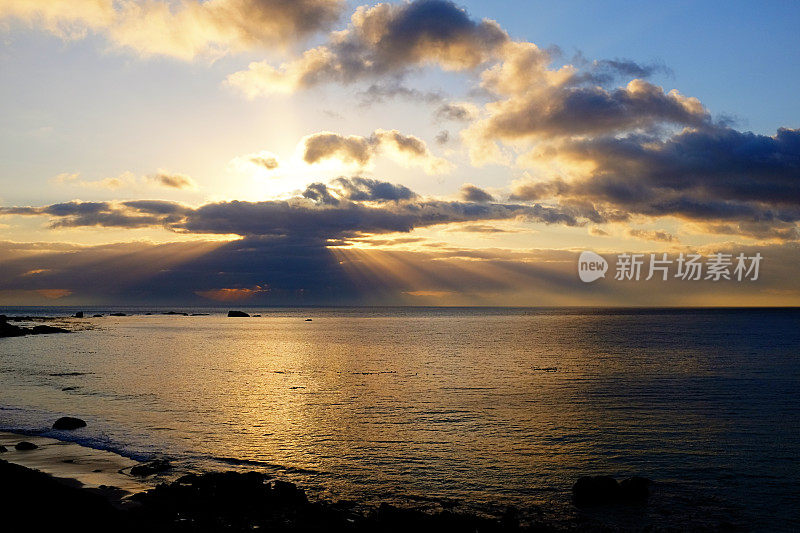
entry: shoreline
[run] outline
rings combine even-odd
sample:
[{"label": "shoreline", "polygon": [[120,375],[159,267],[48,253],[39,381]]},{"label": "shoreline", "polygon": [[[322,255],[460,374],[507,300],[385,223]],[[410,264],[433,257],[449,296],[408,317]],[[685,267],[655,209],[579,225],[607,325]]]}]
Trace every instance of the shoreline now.
[{"label": "shoreline", "polygon": [[[375,508],[366,508],[353,501],[310,501],[302,487],[261,472],[211,472],[182,474],[176,471],[158,472],[139,477],[131,475],[131,468],[153,465],[158,461],[141,462],[114,453],[48,437],[2,431],[0,435],[0,446],[7,448],[0,455],[0,508],[7,517],[18,517],[23,523],[33,517],[40,528],[51,528],[73,525],[84,531],[139,531],[147,529],[157,531],[251,531],[255,529],[278,531],[408,531],[412,529],[427,531],[561,531],[560,527],[521,523],[518,510],[509,507],[502,517],[489,517],[447,510],[432,512],[383,504]],[[29,450],[14,449],[21,441],[37,446]]]}]

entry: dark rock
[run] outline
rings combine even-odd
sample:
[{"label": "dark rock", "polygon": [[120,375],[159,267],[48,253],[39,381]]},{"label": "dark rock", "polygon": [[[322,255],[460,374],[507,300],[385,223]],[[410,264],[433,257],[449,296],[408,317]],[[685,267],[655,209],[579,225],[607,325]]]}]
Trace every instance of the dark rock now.
[{"label": "dark rock", "polygon": [[75,313],[74,317],[77,318],[84,318],[84,313],[81,311],[79,311]]},{"label": "dark rock", "polygon": [[95,314],[94,313],[93,318],[99,318],[104,316],[101,314]]},{"label": "dark rock", "polygon": [[573,502],[578,506],[588,506],[614,504],[645,504],[650,494],[650,487],[653,482],[647,478],[639,477],[633,477],[617,482],[614,478],[607,476],[587,476],[579,479],[572,487]]},{"label": "dark rock", "polygon": [[8,451],[6,447],[2,445],[0,445],[0,453],[3,453]]},{"label": "dark rock", "polygon": [[259,314],[255,314],[251,316],[255,317],[261,317],[261,315]]},{"label": "dark rock", "polygon": [[172,467],[168,460],[158,459],[150,462],[137,465],[131,468],[130,474],[134,476],[146,477],[155,474],[164,472],[170,470]]},{"label": "dark rock", "polygon": [[64,387],[60,390],[65,391],[73,391],[78,389],[78,387],[74,386],[67,386],[69,387]]},{"label": "dark rock", "polygon": [[227,316],[230,317],[250,317],[250,315],[249,314],[242,311],[230,310],[232,311],[229,311]]},{"label": "dark rock", "polygon": [[0,323],[7,322],[8,318],[6,315],[2,314],[0,314]]},{"label": "dark rock", "polygon": [[635,476],[621,481],[620,484],[620,495],[622,500],[628,503],[639,504],[646,503],[650,493],[650,487],[653,483],[652,480],[642,477]]},{"label": "dark rock", "polygon": [[572,488],[572,494],[574,503],[579,506],[597,505],[615,503],[619,501],[620,497],[620,488],[618,482],[613,478],[609,476],[586,476],[579,478]]},{"label": "dark rock", "polygon": [[306,319],[305,320],[305,321],[309,321],[309,322],[313,320],[309,318],[308,318]]},{"label": "dark rock", "polygon": [[110,313],[110,315],[108,316],[121,317],[128,316],[125,314],[127,313],[116,312],[118,313]]},{"label": "dark rock", "polygon": [[52,427],[57,430],[72,430],[84,427],[86,427],[86,422],[81,419],[73,417],[62,417],[55,421]]},{"label": "dark rock", "polygon": [[15,326],[4,321],[0,321],[0,337],[16,337],[25,335],[27,332],[27,330],[18,326]]},{"label": "dark rock", "polygon": [[30,442],[26,441],[21,441],[15,445],[15,449],[19,451],[28,451],[33,450],[38,448],[38,446]]}]

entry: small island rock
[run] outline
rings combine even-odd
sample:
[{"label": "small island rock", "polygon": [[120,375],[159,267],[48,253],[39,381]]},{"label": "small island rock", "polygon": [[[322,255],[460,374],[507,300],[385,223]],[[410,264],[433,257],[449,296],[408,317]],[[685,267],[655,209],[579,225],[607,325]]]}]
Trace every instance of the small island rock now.
[{"label": "small island rock", "polygon": [[33,450],[38,448],[38,446],[37,445],[27,441],[21,441],[15,445],[15,449],[19,451],[28,451]]},{"label": "small island rock", "polygon": [[72,430],[84,427],[86,427],[86,422],[81,419],[67,416],[68,417],[62,417],[55,421],[53,425],[53,429],[62,430]]},{"label": "small island rock", "polygon": [[251,316],[247,313],[243,312],[243,311],[242,311],[233,310],[229,311],[227,316],[230,317],[249,317]]}]

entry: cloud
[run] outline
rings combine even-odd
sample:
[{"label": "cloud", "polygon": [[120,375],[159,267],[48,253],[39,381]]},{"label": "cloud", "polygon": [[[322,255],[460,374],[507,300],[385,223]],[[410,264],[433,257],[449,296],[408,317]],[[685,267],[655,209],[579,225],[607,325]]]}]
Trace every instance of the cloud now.
[{"label": "cloud", "polygon": [[67,39],[83,38],[90,33],[103,34],[114,47],[131,50],[142,56],[168,56],[189,61],[199,56],[214,58],[225,54],[258,48],[283,47],[329,26],[337,20],[344,6],[343,0],[183,0],[176,2],[156,0],[139,1],[85,0],[6,0],[0,6],[0,18],[15,19]]},{"label": "cloud", "polygon": [[559,87],[535,91],[497,103],[490,107],[492,116],[474,126],[480,129],[483,136],[493,139],[512,140],[527,137],[551,138],[557,136],[595,135],[638,130],[649,130],[663,124],[673,124],[683,126],[700,126],[709,123],[710,117],[697,98],[688,98],[673,90],[666,94],[662,88],[643,80],[634,79],[624,87],[608,90],[601,87]]},{"label": "cloud", "polygon": [[284,93],[328,82],[350,83],[354,81],[400,73],[429,64],[435,64],[447,70],[465,70],[472,69],[488,61],[496,49],[508,41],[508,36],[494,21],[486,20],[476,22],[470,19],[466,12],[450,1],[438,0],[417,0],[399,4],[379,4],[373,7],[361,6],[355,12],[347,29],[332,34],[328,43],[306,51],[302,56],[277,68],[264,61],[251,63],[247,70],[235,73],[228,77],[228,83],[250,97],[264,96],[275,93]]},{"label": "cloud", "polygon": [[[584,284],[574,274],[579,250],[508,249],[496,248],[479,250],[445,247],[427,251],[394,249],[325,248],[324,244],[305,242],[289,238],[250,238],[227,242],[193,242],[158,244],[142,242],[87,246],[0,242],[0,301],[7,305],[48,304],[47,297],[59,296],[62,305],[76,305],[113,299],[135,305],[208,305],[210,300],[220,302],[243,301],[256,305],[287,304],[391,304],[414,303],[404,297],[409,293],[433,299],[425,303],[472,305],[530,305],[531,300],[543,305],[732,305],[746,301],[752,305],[793,305],[800,296],[800,285],[795,274],[800,255],[797,244],[750,247],[725,246],[690,251],[708,254],[715,252],[754,254],[759,251],[764,258],[758,282],[727,283],[724,290],[712,282],[653,281],[630,284],[607,282]],[[23,274],[37,268],[44,272],[35,276]]]},{"label": "cloud", "polygon": [[98,180],[82,180],[79,173],[62,173],[55,176],[51,182],[61,185],[65,185],[78,187],[102,189],[110,189],[112,190],[134,185],[136,184],[136,176],[129,172],[125,172],[119,176],[115,177],[106,178]]},{"label": "cloud", "polygon": [[152,182],[164,187],[179,189],[196,189],[197,185],[195,181],[187,175],[174,173],[168,173],[160,170],[158,173],[148,177]]},{"label": "cloud", "polygon": [[721,221],[734,222],[723,226],[731,232],[756,237],[767,237],[769,227],[775,238],[797,239],[797,223],[800,219],[800,130],[779,129],[774,137],[720,127],[688,130],[664,139],[650,136],[602,137],[565,142],[557,146],[558,156],[586,165],[587,170],[577,173],[571,180],[555,179],[545,181],[516,183],[512,197],[518,200],[541,201],[549,198],[576,199],[651,217],[675,216],[695,221],[716,222],[719,230]]},{"label": "cloud", "polygon": [[235,302],[250,299],[257,295],[262,294],[269,293],[269,287],[263,287],[256,285],[255,287],[245,288],[222,288],[206,290],[199,290],[195,292],[198,296],[220,302]]},{"label": "cloud", "polygon": [[413,102],[432,103],[436,103],[441,101],[445,98],[440,92],[432,91],[423,91],[405,86],[398,80],[393,80],[389,82],[377,83],[372,84],[366,89],[357,93],[361,106],[369,106],[377,103],[381,103],[387,100],[399,98]]},{"label": "cloud", "polygon": [[472,184],[467,183],[462,186],[460,191],[462,199],[473,202],[494,202],[495,198],[490,194],[484,190]]},{"label": "cloud", "polygon": [[310,165],[329,159],[337,159],[344,163],[364,167],[369,166],[379,154],[385,154],[395,161],[406,166],[415,166],[422,167],[426,173],[433,174],[448,173],[453,165],[447,160],[434,156],[428,148],[425,142],[415,136],[402,134],[396,130],[382,130],[378,129],[368,137],[353,135],[348,136],[330,132],[320,132],[305,137],[301,142],[303,149],[303,160]]},{"label": "cloud", "polygon": [[629,229],[626,235],[636,238],[644,240],[664,242],[677,242],[678,240],[676,236],[667,232],[660,230],[655,230],[651,231],[638,229]]},{"label": "cloud", "polygon": [[151,186],[179,189],[197,189],[197,183],[187,175],[160,170],[156,173],[145,177],[138,177],[131,172],[126,171],[117,176],[95,180],[85,180],[81,178],[80,173],[61,173],[53,178],[52,182],[61,185],[93,189],[106,189],[115,190],[124,188],[129,189],[141,189]]},{"label": "cloud", "polygon": [[442,120],[446,120],[468,122],[472,120],[478,115],[478,107],[468,102],[453,102],[440,105],[435,112],[435,118]]},{"label": "cloud", "polygon": [[522,218],[537,223],[575,225],[581,224],[579,211],[569,208],[560,209],[538,204],[512,204],[439,200],[419,197],[416,193],[403,186],[365,178],[337,178],[328,185],[317,183],[311,184],[302,195],[285,200],[254,202],[237,201],[208,203],[194,208],[175,202],[156,200],[134,200],[119,202],[68,202],[39,207],[1,207],[0,215],[51,216],[51,227],[89,227],[93,226],[123,228],[160,227],[180,233],[203,234],[233,234],[245,237],[281,237],[321,243],[369,234],[400,232],[407,233],[416,228],[456,222],[471,222]]}]

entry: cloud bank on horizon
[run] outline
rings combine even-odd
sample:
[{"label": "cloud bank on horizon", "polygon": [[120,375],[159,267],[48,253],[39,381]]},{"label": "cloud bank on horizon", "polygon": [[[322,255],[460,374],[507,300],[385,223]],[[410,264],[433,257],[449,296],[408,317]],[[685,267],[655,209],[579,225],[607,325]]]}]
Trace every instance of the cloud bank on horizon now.
[{"label": "cloud bank on horizon", "polygon": [[[346,5],[338,0],[82,1],[78,2],[2,0],[0,21],[73,41],[99,35],[113,49],[143,60],[162,55],[178,61],[212,62],[223,56],[268,54],[218,81],[248,100],[279,99],[332,87],[357,87],[362,92],[346,105],[369,110],[399,97],[419,103],[419,124],[441,123],[459,130],[457,136],[444,129],[433,142],[391,124],[366,132],[319,130],[299,139],[292,164],[265,148],[237,159],[277,178],[291,165],[313,171],[321,165],[335,165],[341,177],[314,180],[270,200],[218,200],[205,184],[183,173],[159,171],[141,180],[111,178],[90,183],[65,173],[58,183],[115,190],[130,184],[207,193],[203,202],[143,198],[99,201],[71,200],[45,205],[0,206],[0,216],[11,221],[47,217],[51,230],[82,229],[159,230],[198,241],[173,244],[183,262],[146,273],[148,250],[166,246],[141,243],[34,253],[37,247],[7,244],[6,274],[0,280],[0,292],[63,289],[75,297],[103,298],[55,259],[67,253],[93,259],[136,249],[131,257],[143,257],[129,295],[148,296],[141,279],[174,284],[176,298],[291,302],[299,293],[305,303],[348,301],[416,302],[416,295],[436,295],[423,302],[525,303],[511,297],[516,292],[546,303],[633,303],[639,301],[635,289],[612,293],[575,284],[574,261],[580,248],[606,248],[605,239],[645,242],[655,250],[687,250],[681,239],[687,235],[697,250],[760,249],[776,258],[775,272],[788,273],[800,258],[800,130],[782,126],[773,136],[738,130],[729,119],[713,115],[699,99],[657,86],[650,78],[667,67],[619,58],[588,60],[579,55],[564,63],[559,51],[514,38],[495,20],[477,20],[448,0],[417,0],[358,7],[342,28],[325,34],[343,20]],[[448,197],[427,194],[369,175],[384,158],[439,180],[466,163],[479,183],[482,173],[504,171],[505,178],[486,186],[464,183]],[[798,285],[768,274],[762,284],[724,299],[705,294],[708,301],[743,302],[743,297],[781,303],[800,301]],[[502,240],[521,231],[536,234],[582,231],[585,239],[579,246],[540,248]],[[414,76],[428,71],[469,81],[467,98],[413,87]],[[665,303],[695,302],[695,295],[670,288],[656,291]],[[468,245],[452,243],[454,231],[485,239]],[[235,241],[199,244],[205,236],[222,235]],[[53,265],[37,268],[36,260]]]}]

